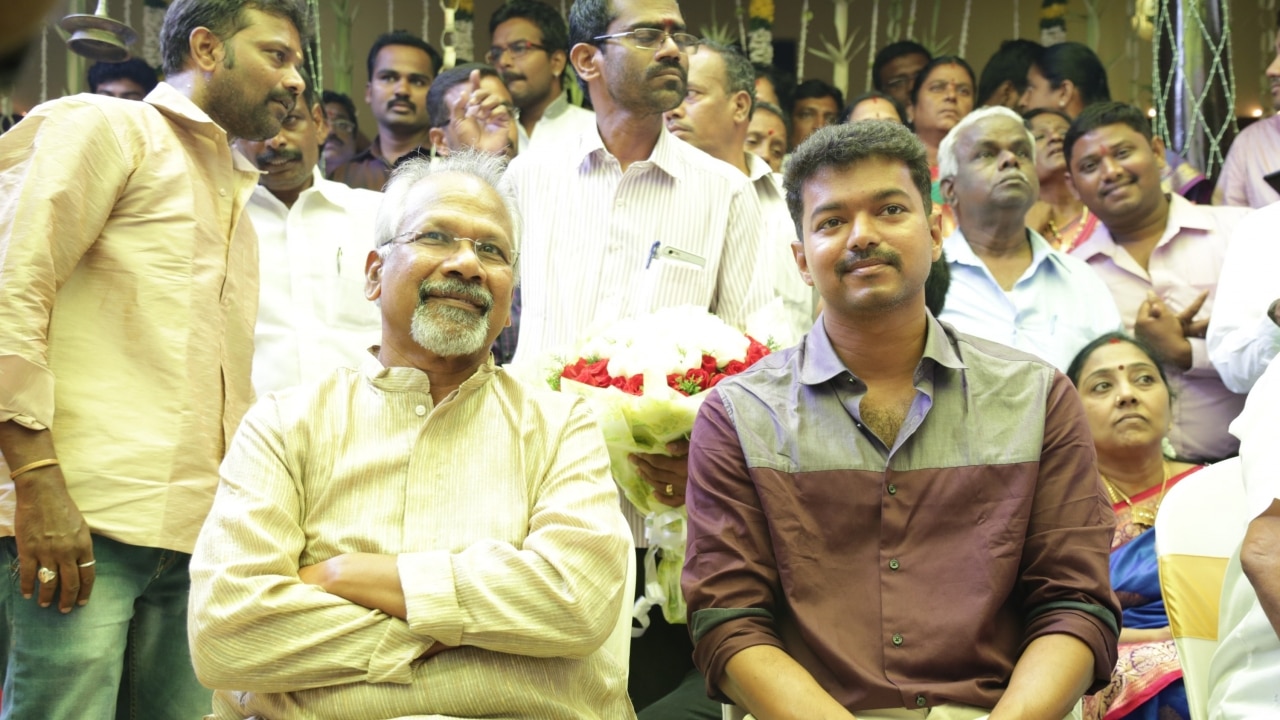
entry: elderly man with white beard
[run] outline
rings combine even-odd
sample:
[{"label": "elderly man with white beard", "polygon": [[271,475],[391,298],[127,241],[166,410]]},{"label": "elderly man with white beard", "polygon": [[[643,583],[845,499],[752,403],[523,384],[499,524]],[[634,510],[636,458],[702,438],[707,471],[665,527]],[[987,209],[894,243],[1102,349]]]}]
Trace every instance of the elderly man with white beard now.
[{"label": "elderly man with white beard", "polygon": [[503,162],[483,153],[464,151],[435,161],[409,160],[392,174],[376,223],[377,246],[366,260],[366,297],[379,303],[383,337],[359,370],[339,369],[319,382],[268,395],[249,412],[228,453],[217,497],[193,557],[190,632],[197,674],[215,693],[216,718],[393,717],[634,718],[626,692],[626,669],[604,644],[618,624],[626,586],[630,534],[618,508],[601,431],[579,399],[519,383],[494,364],[488,348],[507,321],[516,278],[519,236],[511,197],[497,188]]},{"label": "elderly man with white beard", "polygon": [[1064,372],[1077,352],[1096,337],[1121,329],[1120,314],[1101,279],[1085,263],[1051,248],[1044,238],[1026,226],[1026,214],[1039,195],[1034,138],[1015,111],[999,106],[980,109],[963,118],[941,141],[938,154],[940,186],[947,203],[955,210],[959,226],[943,243],[952,280],[940,318],[962,332],[997,342],[1037,355]]}]

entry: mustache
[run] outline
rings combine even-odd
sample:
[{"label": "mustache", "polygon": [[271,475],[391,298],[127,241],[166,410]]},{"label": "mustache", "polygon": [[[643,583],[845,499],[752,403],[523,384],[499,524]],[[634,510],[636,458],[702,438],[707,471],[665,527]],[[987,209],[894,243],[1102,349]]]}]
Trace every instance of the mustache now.
[{"label": "mustache", "polygon": [[409,100],[404,98],[396,98],[387,102],[386,106],[389,110],[393,105],[402,104],[408,106],[410,110],[416,112],[416,104]]},{"label": "mustache", "polygon": [[256,163],[260,166],[279,160],[292,161],[300,161],[302,158],[300,150],[294,149],[286,149],[280,150],[268,149],[256,156]]},{"label": "mustache", "polygon": [[434,282],[429,280],[422,282],[419,289],[419,304],[425,304],[431,295],[443,295],[465,299],[481,308],[486,315],[491,309],[493,304],[492,294],[480,286],[452,278]]},{"label": "mustache", "polygon": [[288,112],[292,112],[297,102],[297,96],[290,92],[278,89],[273,91],[268,95],[268,100],[280,102],[288,108]]},{"label": "mustache", "polygon": [[901,270],[901,258],[894,250],[878,246],[866,251],[851,251],[837,262],[834,267],[838,274],[844,274],[853,270],[856,264],[869,260],[879,260],[885,264]]},{"label": "mustache", "polygon": [[650,67],[646,71],[646,80],[673,69],[678,71],[682,82],[687,82],[687,69],[681,65],[678,60],[671,60],[665,59],[658,62],[658,64]]},{"label": "mustache", "polygon": [[504,83],[509,83],[516,80],[525,80],[526,78],[524,75],[516,72],[508,72],[500,71],[499,74]]}]

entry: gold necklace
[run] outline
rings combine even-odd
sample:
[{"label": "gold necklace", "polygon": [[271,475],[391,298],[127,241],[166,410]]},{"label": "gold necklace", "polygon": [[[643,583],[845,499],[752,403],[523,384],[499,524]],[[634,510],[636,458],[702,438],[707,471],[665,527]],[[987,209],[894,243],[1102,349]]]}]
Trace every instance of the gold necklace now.
[{"label": "gold necklace", "polygon": [[1109,478],[1102,474],[1104,486],[1113,505],[1117,504],[1122,501],[1129,506],[1133,523],[1153,528],[1156,515],[1165,495],[1167,484],[1171,476],[1171,469],[1167,460],[1162,460],[1162,466],[1163,478],[1160,492],[1153,507],[1141,506],[1136,506],[1130,497],[1126,494]]}]

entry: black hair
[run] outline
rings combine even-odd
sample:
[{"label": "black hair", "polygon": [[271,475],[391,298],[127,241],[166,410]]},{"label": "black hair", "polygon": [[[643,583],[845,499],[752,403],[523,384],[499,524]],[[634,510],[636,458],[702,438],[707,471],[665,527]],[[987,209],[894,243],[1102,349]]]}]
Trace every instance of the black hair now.
[{"label": "black hair", "polygon": [[790,111],[794,112],[795,102],[805,99],[829,97],[833,98],[837,111],[844,106],[844,96],[840,89],[820,79],[808,79],[799,84],[795,89],[792,100],[792,107]]},{"label": "black hair", "polygon": [[[1122,332],[1110,332],[1099,337],[1090,342],[1075,355],[1067,369],[1066,375],[1078,389],[1085,363],[1096,350],[1105,345],[1121,343],[1126,343],[1135,347],[1149,358],[1157,368],[1160,376],[1165,385],[1169,386],[1168,379],[1161,356],[1146,342]],[[1174,396],[1170,387],[1170,399]]]},{"label": "black hair", "polygon": [[569,36],[568,41],[570,48],[580,43],[592,44],[595,37],[606,34],[608,27],[616,17],[612,3],[608,0],[575,0],[569,10],[568,24],[569,30]]},{"label": "black hair", "polygon": [[874,90],[870,90],[854,98],[844,107],[841,117],[841,122],[848,122],[850,116],[855,108],[861,103],[867,100],[874,99],[880,99],[889,102],[894,108],[902,122],[906,124],[908,120],[905,108],[893,97],[885,93]]},{"label": "black hair", "polygon": [[1031,129],[1030,121],[1036,117],[1046,114],[1054,115],[1063,119],[1069,124],[1072,122],[1072,118],[1064,112],[1060,110],[1051,108],[1037,108],[1028,111],[1022,114],[1024,122],[1028,129]]},{"label": "black hair", "polygon": [[381,49],[388,46],[404,46],[413,47],[421,50],[429,56],[432,67],[432,77],[437,76],[443,64],[443,58],[437,50],[418,36],[403,30],[398,29],[379,36],[374,42],[367,56],[367,66],[368,78],[372,82],[377,57]]},{"label": "black hair", "polygon": [[786,134],[783,139],[789,138],[791,131],[791,122],[789,114],[781,108],[767,101],[757,100],[754,105],[755,111],[763,111],[777,116],[783,123],[786,130]]},{"label": "black hair", "polygon": [[916,135],[904,125],[891,121],[869,120],[855,123],[829,125],[816,131],[797,147],[786,166],[783,185],[788,209],[796,226],[797,237],[803,238],[803,185],[814,176],[826,168],[846,168],[867,159],[883,158],[903,163],[907,168],[914,184],[921,196],[924,213],[932,212],[932,182],[925,147]]},{"label": "black hair", "polygon": [[962,58],[958,56],[945,55],[933,58],[921,70],[917,75],[913,84],[910,97],[912,106],[917,104],[920,91],[931,73],[937,67],[945,65],[957,65],[966,70],[972,83],[976,86],[975,75],[971,66]]},{"label": "black hair", "polygon": [[122,79],[132,81],[141,87],[144,95],[150,93],[158,83],[158,77],[154,68],[150,66],[141,58],[134,57],[119,63],[107,62],[96,62],[88,68],[87,77],[90,92],[97,92],[98,86],[105,82]]},{"label": "black hair", "polygon": [[1027,75],[1030,68],[1040,57],[1044,50],[1043,46],[1033,40],[1016,39],[1003,41],[1000,47],[991,57],[983,68],[978,82],[976,99],[984,105],[990,98],[1007,80],[1019,94],[1024,92],[1028,84]]},{"label": "black hair", "polygon": [[726,94],[733,95],[739,92],[747,92],[750,99],[752,113],[756,104],[755,71],[749,59],[734,45],[726,45],[716,41],[704,40],[699,47],[699,52],[712,52],[721,57],[724,65],[724,83]]},{"label": "black hair", "polygon": [[358,130],[358,123],[355,106],[352,100],[348,95],[338,92],[330,90],[323,90],[321,103],[325,105],[332,103],[340,104],[346,111],[353,126]]},{"label": "black hair", "polygon": [[936,317],[943,311],[947,294],[951,283],[951,276],[948,261],[944,251],[932,264],[924,285],[925,303],[929,311]]},{"label": "black hair", "polygon": [[556,9],[536,0],[509,0],[494,12],[489,21],[489,30],[491,37],[499,25],[511,19],[520,18],[528,20],[537,26],[542,36],[541,43],[549,54],[558,50],[568,52],[569,48],[567,27],[564,19]]},{"label": "black hair", "polygon": [[1034,64],[1054,89],[1060,88],[1064,80],[1070,80],[1080,94],[1082,102],[1086,106],[1096,103],[1110,101],[1111,97],[1106,70],[1097,55],[1087,46],[1077,42],[1062,42],[1043,49],[1040,57]]},{"label": "black hair", "polygon": [[876,91],[886,92],[881,76],[881,72],[888,63],[900,57],[915,54],[923,55],[928,60],[932,60],[932,53],[921,44],[908,40],[899,40],[883,47],[877,52],[873,60],[872,73],[873,86]]},{"label": "black hair", "polygon": [[298,31],[302,47],[308,47],[314,33],[314,20],[306,3],[302,0],[173,0],[166,10],[160,33],[162,68],[166,76],[182,72],[190,53],[189,37],[196,28],[205,27],[224,42],[249,25],[243,10],[251,9],[287,19]]},{"label": "black hair", "polygon": [[1074,145],[1084,135],[1100,127],[1117,124],[1126,125],[1142,135],[1149,142],[1154,138],[1147,116],[1135,106],[1119,102],[1103,102],[1086,106],[1077,118],[1073,121],[1064,138],[1063,150],[1068,170],[1071,166]]}]

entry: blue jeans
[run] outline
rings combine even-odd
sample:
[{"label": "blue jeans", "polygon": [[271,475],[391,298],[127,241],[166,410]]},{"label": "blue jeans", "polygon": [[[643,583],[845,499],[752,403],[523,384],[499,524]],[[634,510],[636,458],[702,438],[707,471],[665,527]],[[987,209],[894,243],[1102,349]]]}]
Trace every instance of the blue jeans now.
[{"label": "blue jeans", "polygon": [[131,546],[94,534],[95,583],[89,603],[63,616],[55,605],[41,609],[34,598],[24,600],[19,587],[16,543],[13,537],[0,538],[0,553],[9,572],[0,585],[0,639],[7,637],[3,694],[0,704],[0,720],[104,720],[117,719],[192,720],[211,712],[211,691],[201,686],[192,670],[187,640],[188,554],[154,548]]}]

